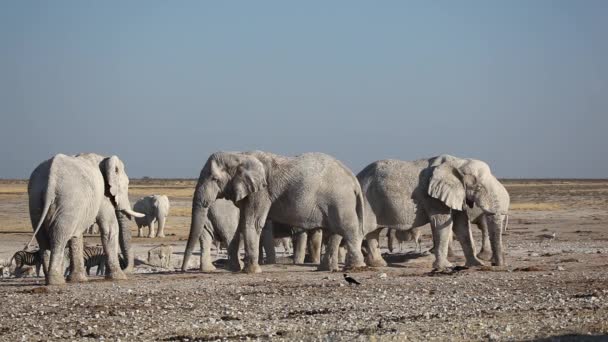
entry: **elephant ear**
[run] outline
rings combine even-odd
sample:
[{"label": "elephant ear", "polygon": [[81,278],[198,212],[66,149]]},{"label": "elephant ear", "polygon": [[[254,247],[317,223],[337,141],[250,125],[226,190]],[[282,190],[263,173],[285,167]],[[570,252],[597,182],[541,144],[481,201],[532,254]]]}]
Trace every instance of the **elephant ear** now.
[{"label": "elephant ear", "polygon": [[256,192],[267,186],[265,169],[261,162],[257,160],[247,160],[247,161],[238,166],[236,173],[233,180],[234,202],[238,202],[252,193]]},{"label": "elephant ear", "polygon": [[463,210],[463,205],[466,195],[462,177],[458,169],[453,166],[449,163],[442,163],[434,168],[429,184],[428,193],[431,197],[438,199],[450,208],[457,210]]},{"label": "elephant ear", "polygon": [[119,184],[120,164],[120,159],[116,156],[112,156],[107,158],[102,161],[102,172],[104,176],[108,190],[111,195],[115,197],[118,193],[120,188]]}]

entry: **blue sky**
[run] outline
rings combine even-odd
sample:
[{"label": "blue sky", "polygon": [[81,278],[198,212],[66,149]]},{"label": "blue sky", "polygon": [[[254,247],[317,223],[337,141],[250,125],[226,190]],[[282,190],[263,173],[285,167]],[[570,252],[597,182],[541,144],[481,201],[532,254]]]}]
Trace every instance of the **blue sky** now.
[{"label": "blue sky", "polygon": [[288,155],[311,151],[326,152],[345,162],[356,173],[374,160],[389,158],[408,160],[445,153],[486,160],[499,177],[608,177],[607,142],[608,116],[608,1],[301,1],[127,1],[86,2],[78,1],[1,1],[0,8],[0,178],[27,178],[38,163],[57,153],[96,152],[121,156],[131,177],[196,177],[209,154],[219,150],[265,150]]}]

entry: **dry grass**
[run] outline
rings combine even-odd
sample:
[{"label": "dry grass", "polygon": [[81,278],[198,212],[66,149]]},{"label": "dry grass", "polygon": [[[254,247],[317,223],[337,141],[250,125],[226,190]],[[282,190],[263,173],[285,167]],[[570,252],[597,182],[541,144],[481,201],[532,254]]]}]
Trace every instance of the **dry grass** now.
[{"label": "dry grass", "polygon": [[531,211],[552,211],[561,209],[561,205],[555,203],[539,202],[533,203],[535,202],[521,202],[519,203],[511,203],[510,210]]},{"label": "dry grass", "polygon": [[170,210],[169,214],[170,216],[181,217],[190,217],[191,215],[191,207],[171,207]]},{"label": "dry grass", "polygon": [[185,198],[192,198],[194,191],[194,187],[192,186],[177,187],[173,186],[145,185],[131,185],[129,188],[129,194],[135,196],[145,196],[153,194],[158,194],[167,195],[168,197]]},{"label": "dry grass", "polygon": [[27,185],[25,184],[8,184],[0,186],[0,195],[17,195],[26,194],[27,192]]}]

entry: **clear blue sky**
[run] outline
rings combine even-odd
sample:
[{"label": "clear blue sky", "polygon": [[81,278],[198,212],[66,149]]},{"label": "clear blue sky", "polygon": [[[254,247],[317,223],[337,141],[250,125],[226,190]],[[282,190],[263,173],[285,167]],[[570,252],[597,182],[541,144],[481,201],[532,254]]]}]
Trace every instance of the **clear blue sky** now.
[{"label": "clear blue sky", "polygon": [[608,177],[608,1],[107,1],[6,1],[0,3],[0,178],[27,178],[38,163],[57,153],[96,152],[121,156],[131,177],[196,177],[209,154],[218,150],[265,150],[288,155],[311,151],[329,152],[357,172],[374,160],[389,158],[408,160],[445,153],[487,160],[499,177]]}]

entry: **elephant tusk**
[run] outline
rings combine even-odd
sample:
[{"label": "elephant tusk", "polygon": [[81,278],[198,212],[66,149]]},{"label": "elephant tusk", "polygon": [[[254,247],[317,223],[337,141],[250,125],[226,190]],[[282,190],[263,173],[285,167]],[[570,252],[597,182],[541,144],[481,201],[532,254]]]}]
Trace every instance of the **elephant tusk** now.
[{"label": "elephant tusk", "polygon": [[142,218],[146,216],[145,214],[139,213],[134,211],[130,209],[125,209],[122,211],[130,216],[138,218]]}]

